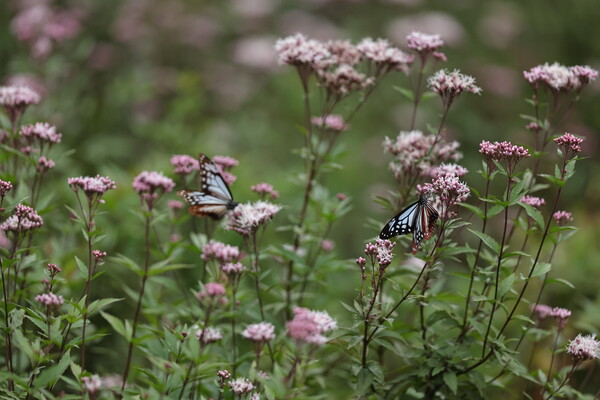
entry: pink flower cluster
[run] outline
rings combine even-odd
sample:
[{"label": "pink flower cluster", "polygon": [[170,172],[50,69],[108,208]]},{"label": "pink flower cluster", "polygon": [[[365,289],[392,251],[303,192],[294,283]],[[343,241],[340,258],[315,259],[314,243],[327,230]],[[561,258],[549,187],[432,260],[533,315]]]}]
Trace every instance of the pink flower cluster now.
[{"label": "pink flower cluster", "polygon": [[480,144],[480,149],[479,151],[488,162],[488,166],[492,167],[493,165],[492,160],[498,161],[505,160],[512,166],[518,161],[531,155],[528,150],[521,146],[515,145],[507,141],[499,142],[491,142],[483,140]]},{"label": "pink flower cluster", "polygon": [[225,385],[226,381],[228,381],[232,376],[230,372],[226,370],[219,370],[217,373],[217,379],[220,387],[223,388]]},{"label": "pink flower cluster", "polygon": [[8,115],[11,122],[15,122],[23,113],[28,106],[32,104],[37,104],[42,100],[38,93],[27,87],[23,86],[2,86],[0,89],[0,106],[2,106]]},{"label": "pink flower cluster", "polygon": [[567,67],[557,63],[549,64],[545,64],[536,66],[523,73],[525,78],[532,86],[536,91],[540,88],[547,88],[553,91],[564,91],[580,90],[598,77],[598,71],[588,66],[577,66]]},{"label": "pink flower cluster", "polygon": [[81,378],[82,383],[84,387],[85,391],[92,395],[94,394],[102,388],[103,384],[102,380],[101,379],[98,375],[93,375],[91,376],[86,376]]},{"label": "pink flower cluster", "polygon": [[554,142],[568,154],[570,153],[575,154],[581,152],[581,146],[580,146],[583,141],[583,139],[570,134],[571,133],[566,133],[561,136],[554,139]]},{"label": "pink flower cluster", "polygon": [[199,161],[195,158],[188,155],[173,155],[170,160],[171,165],[174,167],[174,174],[187,175],[199,170],[200,168]]},{"label": "pink flower cluster", "polygon": [[254,390],[254,386],[250,380],[246,378],[236,378],[238,379],[228,381],[228,384],[232,392],[237,396],[241,396],[249,393]]},{"label": "pink flower cluster", "polygon": [[545,199],[533,196],[525,195],[527,196],[523,196],[520,200],[521,203],[530,205],[534,207],[538,208],[544,205],[545,205]]},{"label": "pink flower cluster", "polygon": [[321,249],[325,252],[330,252],[334,250],[335,248],[335,244],[333,241],[326,239],[325,239],[321,241]]},{"label": "pink flower cluster", "polygon": [[221,331],[216,328],[208,327],[204,329],[200,329],[196,330],[195,334],[197,339],[204,345],[217,342],[217,341],[221,340],[223,336]]},{"label": "pink flower cluster", "polygon": [[63,304],[64,304],[64,300],[62,296],[58,294],[58,296],[51,292],[47,293],[41,294],[35,297],[35,301],[36,301],[48,307],[52,306],[56,306],[57,307]]},{"label": "pink flower cluster", "polygon": [[210,240],[207,244],[203,246],[201,258],[205,261],[215,260],[222,264],[230,263],[236,261],[240,258],[240,252],[239,247],[212,240]]},{"label": "pink flower cluster", "polygon": [[525,128],[528,130],[529,130],[536,133],[540,132],[542,129],[542,128],[539,124],[535,122],[530,122],[532,123],[527,124]]},{"label": "pink flower cluster", "polygon": [[376,260],[380,267],[380,268],[384,269],[391,264],[393,257],[393,253],[392,251],[396,243],[391,241],[387,239],[381,239],[377,238],[375,244],[367,243],[365,247],[365,254],[370,257],[372,262]]},{"label": "pink flower cluster", "polygon": [[384,151],[390,153],[395,156],[393,161],[389,165],[390,170],[394,173],[395,178],[402,184],[407,180],[429,176],[433,174],[432,168],[436,165],[450,161],[457,161],[461,159],[462,155],[458,150],[459,145],[457,141],[447,142],[442,139],[437,141],[435,135],[425,135],[420,131],[414,131],[401,131],[397,137],[393,140],[388,137],[386,137],[383,143]]},{"label": "pink flower cluster", "polygon": [[455,70],[449,73],[445,68],[436,72],[433,76],[429,77],[427,83],[429,88],[431,89],[440,96],[445,107],[448,108],[458,96],[465,92],[477,94],[481,93],[481,88],[475,85],[475,79],[471,76],[463,74],[458,70]]},{"label": "pink flower cluster", "polygon": [[247,271],[247,268],[240,263],[238,262],[235,263],[229,262],[226,263],[221,265],[220,269],[227,275],[230,276],[236,276],[241,274],[245,271]]},{"label": "pink flower cluster", "polygon": [[109,177],[105,177],[98,175],[95,177],[74,177],[67,180],[68,184],[74,192],[79,192],[77,191],[81,189],[88,196],[96,195],[101,196],[107,191],[116,188],[116,184]]},{"label": "pink flower cluster", "polygon": [[161,172],[151,171],[143,171],[133,179],[132,188],[139,194],[152,194],[158,191],[171,192],[175,186],[173,180],[165,176]]},{"label": "pink flower cluster", "polygon": [[170,200],[168,203],[168,207],[172,210],[179,210],[183,208],[184,207],[184,203],[180,201],[176,200]]},{"label": "pink flower cluster", "polygon": [[542,320],[552,315],[552,307],[542,304],[536,304],[532,306],[532,310],[534,314],[538,319]]},{"label": "pink flower cluster", "polygon": [[15,212],[0,225],[0,231],[7,231],[20,232],[33,230],[43,226],[43,219],[33,208],[20,204],[15,207]]},{"label": "pink flower cluster", "polygon": [[47,268],[52,278],[63,270],[55,264],[49,264],[48,263]]},{"label": "pink flower cluster", "polygon": [[414,60],[414,57],[393,46],[386,40],[381,38],[374,40],[371,38],[365,38],[358,43],[356,47],[364,59],[374,64],[380,68],[387,70],[395,69],[407,73]]},{"label": "pink flower cluster", "polygon": [[568,319],[571,315],[571,311],[567,309],[558,307],[554,307],[552,311],[551,315],[556,321],[558,325],[559,329],[563,329]]},{"label": "pink flower cluster", "polygon": [[206,283],[202,291],[196,293],[196,297],[201,301],[207,299],[211,299],[220,298],[226,295],[226,291],[223,285],[219,283],[212,282],[210,283]]},{"label": "pink flower cluster", "polygon": [[49,170],[55,167],[55,162],[52,160],[44,156],[38,158],[38,163],[36,169],[41,172],[44,172]]},{"label": "pink flower cluster", "polygon": [[105,257],[107,256],[107,252],[103,252],[99,250],[93,250],[92,254],[95,262],[98,263],[102,262],[104,258]]},{"label": "pink flower cluster", "polygon": [[297,34],[276,41],[275,50],[277,54],[277,60],[280,65],[286,64],[296,66],[306,66],[312,69],[316,69],[322,63],[330,57],[331,55],[324,44],[316,40],[306,38],[303,34],[297,33]]},{"label": "pink flower cluster", "polygon": [[260,183],[252,186],[251,189],[254,192],[258,194],[263,198],[264,198],[268,195],[271,199],[275,199],[279,197],[279,192],[273,189],[273,186],[267,183]]},{"label": "pink flower cluster", "polygon": [[332,41],[328,41],[325,45],[326,49],[328,50],[330,55],[325,64],[341,64],[354,65],[358,64],[361,60],[361,54],[357,48],[350,41],[346,40],[334,40]]},{"label": "pink flower cluster", "polygon": [[374,80],[359,72],[352,66],[343,63],[332,70],[319,70],[318,75],[319,85],[324,87],[330,96],[334,97],[339,99],[350,94],[363,89],[373,84]]},{"label": "pink flower cluster", "polygon": [[286,327],[288,336],[300,343],[316,344],[319,345],[324,344],[327,340],[322,334],[326,332],[337,328],[337,322],[324,311],[315,311],[300,307],[294,308],[294,318],[290,321],[286,323]]},{"label": "pink flower cluster", "polygon": [[431,177],[436,178],[446,175],[451,174],[461,177],[468,173],[468,169],[464,167],[457,164],[451,163],[443,163],[438,166],[434,167],[430,169],[429,173]]},{"label": "pink flower cluster", "polygon": [[226,230],[233,230],[244,236],[251,235],[256,232],[259,227],[266,224],[268,222],[281,210],[281,206],[262,201],[257,201],[259,202],[239,204],[229,215],[229,219],[226,226]]},{"label": "pink flower cluster", "polygon": [[62,138],[62,134],[57,132],[57,128],[56,127],[45,122],[38,122],[34,124],[26,125],[22,126],[20,130],[19,135],[27,139],[31,143],[35,141],[39,142],[41,144],[53,144],[60,143]]},{"label": "pink flower cluster", "polygon": [[600,358],[600,341],[596,340],[596,335],[592,335],[582,336],[580,333],[575,339],[571,340],[567,346],[567,353],[571,354],[575,358],[582,361],[591,359]]},{"label": "pink flower cluster", "polygon": [[234,167],[235,167],[239,165],[239,161],[231,157],[227,156],[217,156],[219,155],[212,157],[212,162],[217,165],[220,166],[222,170],[227,171]]},{"label": "pink flower cluster", "polygon": [[47,2],[31,2],[30,7],[25,7],[16,15],[11,24],[11,28],[16,37],[21,41],[28,43],[32,49],[32,55],[37,59],[42,59],[48,56],[54,48],[55,44],[74,37],[80,32],[82,27],[83,13],[77,9],[65,10],[58,10],[51,8]]},{"label": "pink flower cluster", "polygon": [[445,45],[439,34],[427,34],[416,31],[412,31],[406,38],[409,48],[414,50],[420,54],[427,54],[435,52],[442,46]]},{"label": "pink flower cluster", "polygon": [[312,125],[333,132],[337,133],[346,131],[349,129],[349,125],[345,123],[344,118],[340,115],[334,114],[330,114],[324,117],[312,117],[311,120]]},{"label": "pink flower cluster", "polygon": [[424,184],[423,186],[418,185],[417,189],[420,194],[431,195],[437,195],[442,205],[442,218],[451,218],[454,214],[449,210],[457,204],[465,201],[468,197],[470,193],[470,190],[466,184],[460,181],[459,177],[454,174],[447,174],[434,179],[429,183]]},{"label": "pink flower cluster", "polygon": [[242,336],[254,342],[263,343],[271,340],[275,338],[275,327],[270,323],[264,322],[248,325],[244,331],[242,332]]},{"label": "pink flower cluster", "polygon": [[9,191],[13,188],[12,183],[8,181],[0,180],[0,198],[2,198],[3,199]]},{"label": "pink flower cluster", "polygon": [[570,212],[564,211],[556,211],[553,215],[553,219],[555,220],[557,224],[562,226],[569,222],[573,220],[572,215]]}]

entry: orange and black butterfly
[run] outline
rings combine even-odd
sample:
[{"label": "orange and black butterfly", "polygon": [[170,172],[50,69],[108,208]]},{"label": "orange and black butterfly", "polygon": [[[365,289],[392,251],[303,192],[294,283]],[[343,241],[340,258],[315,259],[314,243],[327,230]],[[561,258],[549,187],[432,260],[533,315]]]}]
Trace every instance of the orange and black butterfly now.
[{"label": "orange and black butterfly", "polygon": [[227,184],[223,178],[220,170],[205,154],[199,154],[200,174],[200,182],[201,186],[200,190],[181,190],[176,193],[185,199],[190,204],[189,211],[193,216],[208,216],[214,219],[220,219],[230,210],[232,210],[239,204],[234,201],[230,190]]},{"label": "orange and black butterfly", "polygon": [[399,235],[403,235],[409,233],[413,233],[413,237],[412,248],[414,253],[418,248],[420,243],[423,239],[427,239],[432,236],[435,223],[438,217],[438,212],[429,203],[426,196],[421,195],[417,201],[411,204],[391,219],[384,227],[378,237],[384,239]]}]

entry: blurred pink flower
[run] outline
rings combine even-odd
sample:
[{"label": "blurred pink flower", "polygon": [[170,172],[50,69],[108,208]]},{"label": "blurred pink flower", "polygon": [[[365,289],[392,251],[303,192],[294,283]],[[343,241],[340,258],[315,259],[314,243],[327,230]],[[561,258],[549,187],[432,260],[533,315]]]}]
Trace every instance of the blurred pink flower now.
[{"label": "blurred pink flower", "polygon": [[571,354],[575,358],[582,361],[591,359],[600,358],[600,341],[596,340],[596,335],[591,335],[583,336],[580,333],[575,339],[571,340],[567,346],[567,353]]},{"label": "blurred pink flower", "polygon": [[40,78],[35,75],[31,74],[16,74],[9,76],[6,80],[6,85],[16,87],[26,87],[37,93],[42,99],[45,95],[46,91],[44,84]]},{"label": "blurred pink flower", "polygon": [[571,315],[571,311],[567,309],[558,307],[555,307],[552,309],[551,316],[557,321],[558,327],[561,331],[562,330],[566,324],[566,323],[568,319]]},{"label": "blurred pink flower", "polygon": [[201,257],[204,261],[215,260],[222,264],[233,262],[237,261],[240,257],[240,252],[239,247],[212,240],[202,247],[202,253]]},{"label": "blurred pink flower", "polygon": [[440,96],[445,107],[449,107],[457,97],[466,92],[477,94],[481,94],[481,88],[475,85],[475,79],[471,76],[460,73],[460,71],[456,69],[450,73],[446,68],[438,71],[432,76],[428,78],[427,83],[429,88]]},{"label": "blurred pink flower", "polygon": [[432,32],[441,36],[446,45],[456,46],[462,43],[466,35],[464,29],[458,20],[449,14],[441,12],[423,12],[404,16],[393,20],[386,26],[387,35],[393,41],[399,43],[403,43],[408,35],[414,31],[425,32]]},{"label": "blurred pink flower", "polygon": [[56,127],[45,122],[38,122],[34,124],[26,125],[22,126],[20,130],[19,135],[26,138],[30,144],[36,141],[42,146],[45,144],[49,144],[50,145],[60,143],[62,138],[62,134],[57,132],[57,128]]},{"label": "blurred pink flower", "polygon": [[554,139],[554,141],[557,145],[560,148],[567,153],[567,155],[571,157],[577,153],[581,152],[581,146],[580,146],[583,141],[583,139],[570,134],[571,133],[566,133],[561,136]]},{"label": "blurred pink flower", "polygon": [[341,115],[333,114],[328,114],[325,118],[321,117],[312,117],[311,122],[313,126],[324,128],[333,132],[343,132],[348,130],[350,126],[346,123]]},{"label": "blurred pink flower", "polygon": [[0,226],[0,231],[6,231],[21,232],[33,230],[39,228],[43,225],[43,218],[32,208],[22,204],[18,204],[15,208],[14,213],[3,222]]},{"label": "blurred pink flower", "polygon": [[187,175],[191,173],[200,169],[199,161],[195,158],[191,156],[187,155],[173,155],[170,160],[171,165],[174,167],[174,173],[181,175]]},{"label": "blurred pink flower", "polygon": [[81,189],[88,197],[94,195],[101,196],[107,191],[116,188],[116,184],[109,177],[105,177],[98,175],[94,177],[89,176],[85,177],[72,177],[67,180],[68,184],[74,192],[76,192]]},{"label": "blurred pink flower", "polygon": [[552,312],[552,307],[542,304],[535,304],[532,306],[532,310],[534,314],[537,318],[541,320],[551,316]]},{"label": "blurred pink flower", "polygon": [[248,325],[244,331],[242,332],[242,336],[254,342],[266,342],[271,340],[275,338],[275,332],[274,334],[275,327],[270,323],[264,322]]},{"label": "blurred pink flower", "polygon": [[557,224],[562,226],[569,222],[573,220],[572,215],[570,212],[564,211],[556,211],[553,215],[553,219],[555,220]]},{"label": "blurred pink flower", "polygon": [[132,183],[133,189],[139,194],[161,192],[171,192],[175,186],[173,180],[165,176],[161,172],[151,171],[143,171],[135,177]]},{"label": "blurred pink flower", "polygon": [[86,376],[81,378],[82,383],[85,390],[87,392],[91,395],[93,395],[100,390],[103,386],[102,381],[98,375],[94,375],[90,376]]},{"label": "blurred pink flower", "polygon": [[232,51],[232,59],[237,63],[243,66],[265,71],[272,71],[275,67],[276,61],[273,51],[276,39],[270,36],[252,36],[250,37],[242,37],[234,43]]},{"label": "blurred pink flower", "polygon": [[521,203],[527,204],[532,206],[538,208],[544,205],[545,205],[545,199],[533,196],[525,195],[527,196],[523,196],[520,200]]},{"label": "blurred pink flower", "polygon": [[521,12],[516,6],[508,2],[495,1],[488,4],[484,15],[482,16],[477,28],[479,38],[489,45],[498,48],[506,48],[516,39],[517,39],[523,30],[523,20]]},{"label": "blurred pink flower", "polygon": [[212,162],[220,167],[221,167],[222,170],[227,171],[234,167],[238,166],[239,165],[239,161],[232,157],[226,156],[221,156],[217,155],[212,158]]},{"label": "blurred pink flower", "polygon": [[25,111],[28,106],[32,104],[37,104],[42,100],[38,93],[26,86],[0,86],[0,106],[2,106],[8,115],[10,121],[14,123]]},{"label": "blurred pink flower", "polygon": [[250,380],[246,378],[238,378],[227,382],[232,392],[237,396],[241,396],[249,393],[254,390],[254,386]]},{"label": "blurred pink flower", "polygon": [[421,54],[426,54],[434,52],[444,45],[444,42],[439,34],[428,34],[417,31],[412,31],[406,38],[407,43],[409,48],[412,49]]},{"label": "blurred pink flower", "polygon": [[279,192],[275,191],[273,188],[273,186],[267,183],[260,183],[252,186],[251,189],[254,192],[260,195],[263,199],[268,195],[271,199],[275,199],[279,197]]},{"label": "blurred pink flower", "polygon": [[321,241],[321,247],[324,252],[330,252],[334,250],[335,248],[335,244],[333,241],[326,239],[325,239]]},{"label": "blurred pink flower", "polygon": [[220,330],[216,328],[208,327],[204,329],[200,329],[196,330],[195,334],[197,339],[204,345],[217,342],[217,341],[221,340],[223,336]]},{"label": "blurred pink flower", "polygon": [[327,340],[322,334],[326,332],[337,328],[337,322],[324,311],[315,311],[300,307],[294,308],[294,318],[290,321],[286,323],[287,334],[293,339],[300,343],[316,344],[319,345],[324,344]]},{"label": "blurred pink flower", "polygon": [[226,263],[221,265],[220,269],[227,275],[230,276],[234,276],[242,274],[245,271],[247,271],[247,268],[240,263],[238,262],[235,263],[229,262]]},{"label": "blurred pink flower", "polygon": [[58,296],[51,292],[47,293],[41,294],[35,297],[35,301],[36,301],[48,307],[57,307],[63,304],[64,304],[64,300],[62,296],[58,294]]},{"label": "blurred pink flower", "polygon": [[226,226],[226,230],[233,230],[244,236],[252,235],[259,227],[267,223],[281,210],[281,206],[262,201],[257,201],[259,202],[239,204],[229,215],[229,219]]}]

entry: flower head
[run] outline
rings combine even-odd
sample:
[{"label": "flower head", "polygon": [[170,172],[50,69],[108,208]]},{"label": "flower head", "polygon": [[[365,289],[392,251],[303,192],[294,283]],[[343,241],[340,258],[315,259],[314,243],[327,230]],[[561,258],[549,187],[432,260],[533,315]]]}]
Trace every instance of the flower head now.
[{"label": "flower head", "polygon": [[568,319],[571,315],[571,311],[567,309],[558,307],[554,307],[552,310],[551,315],[557,322],[559,329],[563,329]]},{"label": "flower head", "polygon": [[197,339],[204,345],[217,342],[223,338],[222,334],[220,330],[212,327],[208,327],[208,328],[196,330],[195,334]]},{"label": "flower head", "polygon": [[320,64],[331,56],[330,52],[324,44],[318,41],[306,38],[303,34],[298,33],[278,40],[275,45],[275,51],[277,55],[277,60],[280,65],[286,64],[298,67],[305,67],[312,70],[319,67]]},{"label": "flower head", "polygon": [[8,181],[0,180],[0,199],[4,199],[4,198],[9,191],[13,188],[12,183]]},{"label": "flower head", "polygon": [[376,65],[380,70],[380,72],[386,72],[395,69],[408,73],[410,66],[414,61],[414,57],[405,53],[401,50],[390,45],[388,41],[384,39],[379,39],[365,38],[356,46],[363,58]]},{"label": "flower head", "polygon": [[440,96],[445,107],[448,108],[458,96],[465,92],[477,94],[481,94],[481,88],[475,85],[475,79],[471,76],[463,74],[458,70],[455,70],[449,73],[445,68],[436,72],[433,76],[429,77],[427,82],[429,87]]},{"label": "flower head", "polygon": [[81,378],[82,383],[86,391],[91,394],[94,394],[101,389],[103,384],[101,378],[97,375],[93,375],[91,376],[86,376]]},{"label": "flower head", "polygon": [[222,305],[227,303],[225,287],[221,283],[211,282],[205,284],[203,289],[195,294],[197,299],[202,302],[207,302],[214,305],[213,300],[216,301],[216,304]]},{"label": "flower head", "polygon": [[468,172],[468,169],[457,164],[453,163],[443,163],[438,166],[431,168],[429,172],[430,176],[434,178],[437,178],[444,175],[453,174],[459,177],[465,176]]},{"label": "flower head", "polygon": [[319,127],[332,132],[337,133],[343,132],[348,130],[350,126],[344,122],[343,116],[335,114],[329,114],[323,118],[324,117],[312,117],[311,122],[313,126]]},{"label": "flower head", "polygon": [[181,175],[187,175],[199,170],[200,168],[199,161],[195,158],[191,156],[187,155],[173,155],[170,160],[171,165],[174,167],[174,173]]},{"label": "flower head", "polygon": [[530,157],[529,151],[523,147],[511,143],[507,141],[499,142],[491,142],[483,140],[480,144],[480,149],[479,151],[487,162],[489,168],[491,169],[495,168],[493,161],[499,161],[503,160],[505,161],[510,173],[512,173],[517,162],[524,158]]},{"label": "flower head", "polygon": [[50,145],[60,143],[62,138],[62,134],[57,132],[57,128],[54,126],[44,122],[38,122],[34,124],[26,125],[22,126],[20,130],[19,135],[27,139],[31,143],[37,141],[41,145],[48,144]]},{"label": "flower head", "polygon": [[254,386],[250,380],[246,378],[237,378],[237,379],[229,381],[228,384],[231,390],[235,395],[239,396],[250,393],[254,390]]},{"label": "flower head", "polygon": [[238,262],[235,263],[229,262],[228,263],[222,264],[220,268],[226,275],[231,276],[236,276],[241,274],[245,271],[247,271],[247,268],[245,266]]},{"label": "flower head", "polygon": [[340,99],[345,96],[368,87],[374,83],[373,79],[359,72],[352,66],[345,64],[343,64],[332,70],[319,70],[319,84],[325,88],[330,96]]},{"label": "flower head", "polygon": [[451,218],[455,214],[450,210],[457,204],[465,201],[470,194],[470,190],[464,182],[461,182],[458,176],[454,174],[448,174],[441,176],[422,186],[418,185],[417,189],[420,194],[431,195],[437,195],[442,205],[442,210],[441,214],[442,218]]},{"label": "flower head", "polygon": [[262,323],[252,324],[248,325],[244,331],[242,332],[242,336],[254,342],[259,342],[263,343],[271,340],[275,338],[275,334],[274,331],[275,327],[271,324],[266,322],[260,322]]},{"label": "flower head", "polygon": [[319,344],[324,344],[327,340],[322,334],[337,327],[336,321],[323,311],[315,311],[300,307],[294,308],[294,318],[290,321],[286,323],[287,334],[300,343]]},{"label": "flower head", "polygon": [[521,203],[530,205],[534,207],[538,208],[544,205],[545,205],[545,199],[533,196],[525,195],[527,196],[523,196],[520,200]]},{"label": "flower head", "polygon": [[574,90],[580,90],[585,86],[597,78],[599,72],[587,66],[579,66],[567,67],[557,63],[550,64],[547,63],[534,67],[523,73],[525,78],[536,91],[542,88],[546,88],[554,92],[568,92]]},{"label": "flower head", "polygon": [[554,141],[560,149],[561,148],[568,155],[573,155],[581,152],[581,146],[580,146],[583,141],[583,139],[570,134],[571,133],[566,133],[561,136],[554,139]]},{"label": "flower head", "polygon": [[330,55],[326,63],[337,64],[341,64],[354,65],[358,64],[361,60],[361,54],[357,48],[350,41],[344,40],[337,40],[333,41],[328,41],[325,46],[328,51]]},{"label": "flower head", "polygon": [[542,320],[552,315],[552,307],[542,304],[536,304],[532,306],[532,310],[534,314],[538,319]]},{"label": "flower head", "polygon": [[5,231],[22,232],[37,229],[43,225],[43,219],[33,208],[20,204],[15,207],[15,212],[0,225],[0,230]]},{"label": "flower head", "polygon": [[325,252],[329,252],[333,251],[335,247],[335,243],[333,241],[326,239],[325,239],[321,241],[321,249]]},{"label": "flower head", "polygon": [[52,278],[63,270],[55,264],[49,264],[48,263],[47,268]]},{"label": "flower head", "polygon": [[207,244],[203,246],[201,258],[205,261],[216,260],[221,264],[230,263],[236,261],[240,258],[240,251],[238,247],[229,245],[218,241],[210,240]]},{"label": "flower head", "polygon": [[556,211],[553,215],[553,219],[555,220],[557,224],[562,226],[569,222],[573,220],[572,215],[570,212],[564,211]]},{"label": "flower head", "polygon": [[227,156],[217,156],[219,155],[212,157],[212,162],[218,166],[222,168],[221,169],[225,171],[230,170],[230,169],[239,165],[239,161],[231,157]]},{"label": "flower head", "polygon": [[406,38],[409,48],[415,50],[418,54],[424,55],[432,53],[438,50],[444,43],[439,34],[427,34],[413,30]]},{"label": "flower head", "polygon": [[168,202],[168,206],[171,210],[175,210],[174,211],[182,209],[184,207],[184,203],[180,201],[176,200],[171,200]]},{"label": "flower head", "polygon": [[58,296],[51,292],[47,293],[41,294],[35,297],[35,301],[39,302],[47,307],[57,307],[63,304],[64,304],[64,300],[62,296],[58,294]]},{"label": "flower head", "polygon": [[132,185],[135,191],[139,194],[161,192],[171,192],[175,185],[172,179],[165,176],[160,172],[152,171],[143,171],[134,178]]},{"label": "flower head", "polygon": [[78,190],[82,190],[88,197],[92,196],[96,196],[100,197],[107,191],[116,188],[116,184],[109,177],[105,177],[98,175],[95,177],[89,177],[91,176],[83,177],[74,177],[67,180],[68,184],[74,192],[78,192]]},{"label": "flower head", "polygon": [[232,376],[230,372],[226,370],[219,370],[217,373],[217,379],[219,386],[219,387],[224,388],[225,384]]},{"label": "flower head", "polygon": [[38,158],[38,163],[36,167],[36,169],[40,172],[45,172],[55,167],[55,162],[52,160],[44,156]]},{"label": "flower head", "polygon": [[37,104],[40,102],[41,98],[39,94],[30,88],[23,86],[2,86],[0,89],[0,106],[2,106],[8,115],[11,122],[17,121],[29,105],[33,104]]},{"label": "flower head", "polygon": [[226,228],[228,230],[233,230],[244,236],[248,236],[256,232],[259,227],[267,223],[281,210],[281,206],[262,201],[240,204],[230,213]]},{"label": "flower head", "polygon": [[279,197],[279,192],[273,189],[273,186],[267,183],[260,183],[252,186],[251,189],[254,192],[260,195],[263,199],[268,195],[271,199],[275,199]]},{"label": "flower head", "polygon": [[104,258],[105,257],[107,256],[107,252],[105,252],[95,249],[97,250],[93,250],[92,254],[95,262],[98,263],[102,262]]},{"label": "flower head", "polygon": [[567,346],[567,353],[571,354],[575,358],[580,361],[589,360],[600,357],[600,341],[595,339],[596,335],[592,335],[582,336],[580,333],[575,339],[571,340]]},{"label": "flower head", "polygon": [[[384,269],[391,264],[392,259],[393,255],[392,251],[396,243],[386,239],[381,239],[377,238],[375,244],[367,243],[365,247],[365,254],[370,257],[373,262],[376,260],[380,267],[380,268]],[[357,259],[357,263],[361,262],[365,259]]]}]

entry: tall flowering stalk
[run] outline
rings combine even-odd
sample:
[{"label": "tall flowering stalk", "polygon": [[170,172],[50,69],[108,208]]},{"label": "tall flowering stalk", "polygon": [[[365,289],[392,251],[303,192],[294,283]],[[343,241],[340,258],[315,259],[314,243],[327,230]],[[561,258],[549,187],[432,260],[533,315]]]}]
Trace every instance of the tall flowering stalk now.
[{"label": "tall flowering stalk", "polygon": [[[275,48],[279,64],[286,64],[295,67],[301,82],[304,99],[304,126],[305,140],[302,155],[305,161],[305,177],[304,193],[298,217],[294,222],[292,247],[294,252],[298,251],[306,234],[306,221],[309,203],[323,165],[331,153],[340,134],[348,128],[348,124],[370,96],[378,82],[391,71],[407,71],[413,60],[411,56],[390,45],[387,40],[366,38],[355,46],[347,41],[332,41],[325,43],[309,39],[300,33],[277,41]],[[291,257],[287,264],[286,291],[286,312],[289,319],[291,311],[295,261]],[[353,94],[360,94],[360,99],[346,117],[332,114],[338,105]],[[314,116],[311,101],[311,81],[313,77],[322,95],[321,110]]]},{"label": "tall flowering stalk", "polygon": [[247,271],[247,268],[238,262],[227,262],[222,264],[220,268],[222,272],[227,278],[227,284],[230,285],[232,298],[231,305],[232,311],[231,322],[232,344],[232,367],[234,374],[237,367],[237,355],[236,322],[238,312],[237,293],[241,276]]},{"label": "tall flowering stalk", "polygon": [[[98,236],[99,232],[96,227],[95,218],[100,204],[104,203],[103,196],[107,191],[116,188],[116,183],[109,178],[98,175],[95,177],[75,177],[67,179],[68,184],[76,196],[78,206],[78,210],[73,210],[73,214],[84,227],[84,238],[87,242],[87,251],[88,255],[86,283],[80,299],[85,298],[83,318],[81,354],[81,363],[82,369],[85,369],[85,363],[87,312],[91,290],[91,282],[98,264],[106,253],[103,253],[98,250],[93,250],[94,242],[94,238]],[[68,336],[71,326],[70,324],[64,337]]]},{"label": "tall flowering stalk", "polygon": [[122,377],[121,393],[123,392],[128,378],[131,362],[132,355],[141,308],[142,301],[148,276],[150,261],[150,250],[151,246],[150,239],[150,228],[153,217],[154,206],[158,200],[164,193],[172,191],[176,184],[169,178],[165,177],[162,173],[154,171],[144,171],[133,179],[132,187],[139,197],[142,211],[145,217],[145,258],[143,274],[133,320],[131,337],[126,358],[125,367]]}]

